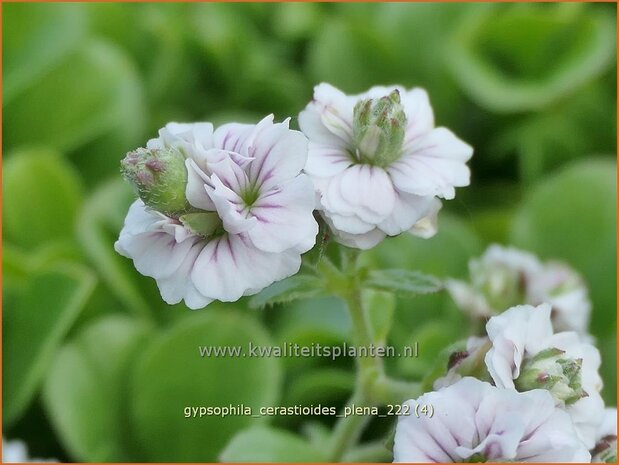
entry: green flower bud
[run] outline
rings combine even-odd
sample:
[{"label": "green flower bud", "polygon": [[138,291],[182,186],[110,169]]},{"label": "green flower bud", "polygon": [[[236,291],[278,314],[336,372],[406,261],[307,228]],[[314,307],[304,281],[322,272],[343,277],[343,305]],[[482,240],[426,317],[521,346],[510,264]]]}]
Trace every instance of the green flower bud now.
[{"label": "green flower bud", "polygon": [[168,216],[176,218],[185,212],[189,210],[190,206],[186,198],[185,193],[187,182],[187,171],[183,155],[175,149],[168,148],[164,149],[148,149],[140,148],[134,151],[129,152],[121,162],[121,171],[125,179],[135,187],[139,196],[147,206]]},{"label": "green flower bud", "polygon": [[524,361],[520,375],[515,381],[516,388],[520,391],[526,391],[534,389],[548,389],[554,397],[568,405],[588,395],[582,388],[581,377],[582,359],[573,359],[565,357],[565,351],[555,348],[549,348]]},{"label": "green flower bud", "polygon": [[369,164],[386,167],[401,156],[407,121],[406,115],[400,101],[400,95],[398,90],[394,90],[389,95],[376,99],[367,99],[359,101],[354,107],[353,122],[353,137],[357,153],[361,161]]}]

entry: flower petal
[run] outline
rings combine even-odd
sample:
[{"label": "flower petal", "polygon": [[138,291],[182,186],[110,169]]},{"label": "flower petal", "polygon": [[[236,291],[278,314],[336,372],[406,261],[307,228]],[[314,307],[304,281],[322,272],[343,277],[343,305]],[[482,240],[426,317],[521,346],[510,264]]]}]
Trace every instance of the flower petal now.
[{"label": "flower petal", "polygon": [[394,236],[412,228],[415,224],[427,215],[433,202],[434,197],[424,197],[406,193],[395,190],[395,202],[391,214],[377,226],[388,235]]},{"label": "flower petal", "polygon": [[315,244],[315,238],[318,232],[318,226],[312,214],[314,207],[314,195],[313,184],[306,175],[299,176],[275,189],[262,195],[251,208],[251,215],[258,220],[254,227],[248,232],[248,236],[256,247],[266,252],[281,252],[302,243],[306,249],[299,252],[305,252]]},{"label": "flower petal", "polygon": [[200,253],[195,263],[191,276],[192,281],[200,293],[207,297],[223,301],[235,301],[244,295],[255,293],[274,282],[285,278],[298,272],[301,262],[300,254],[293,250],[289,250],[279,253],[270,253],[262,251],[253,246],[249,239],[239,234],[226,234],[209,242]]},{"label": "flower petal", "polygon": [[[395,202],[395,194],[391,180],[385,171],[381,168],[368,165],[354,165],[339,175],[330,179],[327,189],[321,199],[322,204],[324,208],[332,218],[336,227],[340,228],[334,215],[356,217],[360,220],[373,226],[383,221],[392,213]],[[365,230],[343,229],[344,232],[355,233],[367,232],[370,228]]]},{"label": "flower petal", "polygon": [[254,160],[247,168],[248,177],[250,181],[262,189],[267,190],[276,185],[294,178],[299,174],[306,164],[308,151],[308,143],[306,138],[301,132],[288,129],[289,119],[284,122],[267,126],[255,136],[251,142],[250,152]]},{"label": "flower petal", "polygon": [[465,163],[471,158],[473,150],[470,146],[459,139],[450,131],[444,128],[436,128],[430,132],[411,141],[405,148],[404,155],[387,169],[396,187],[401,191],[424,196],[439,196],[451,200],[455,195],[455,187],[460,187],[468,185],[470,181],[470,171]]}]

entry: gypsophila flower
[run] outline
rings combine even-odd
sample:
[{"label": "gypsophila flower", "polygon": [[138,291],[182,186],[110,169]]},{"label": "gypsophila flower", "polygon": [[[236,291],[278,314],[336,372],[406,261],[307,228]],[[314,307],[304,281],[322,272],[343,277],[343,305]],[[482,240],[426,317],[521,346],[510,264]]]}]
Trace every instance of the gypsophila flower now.
[{"label": "gypsophila flower", "polygon": [[552,397],[547,391],[537,390],[521,393],[516,391],[497,388],[488,383],[467,377],[446,388],[425,394],[417,399],[406,402],[411,412],[415,412],[415,405],[432,406],[434,413],[432,417],[413,414],[399,417],[395,434],[394,453],[394,462],[473,462],[502,461],[537,462],[590,462],[590,453],[577,438],[569,416],[563,411],[556,408]]},{"label": "gypsophila flower", "polygon": [[17,440],[6,441],[3,437],[2,442],[2,463],[29,463],[33,462],[37,463],[48,462],[58,462],[54,459],[49,459],[33,458],[29,456],[27,447],[24,442]]},{"label": "gypsophila flower", "polygon": [[486,325],[487,334],[492,344],[485,357],[486,365],[492,379],[497,387],[524,391],[539,388],[549,390],[559,406],[564,407],[571,417],[579,437],[590,450],[595,444],[596,432],[601,423],[604,406],[600,393],[602,386],[602,381],[598,371],[600,366],[600,353],[594,346],[582,341],[577,332],[564,332],[554,333],[550,317],[551,307],[547,303],[536,307],[527,305],[512,307],[500,315],[491,318]]},{"label": "gypsophila flower", "polygon": [[[294,274],[299,270],[302,254],[313,247],[318,229],[313,213],[315,197],[311,180],[301,172],[307,158],[307,139],[299,132],[288,129],[288,120],[274,125],[272,114],[255,125],[231,123],[214,130],[210,123],[184,124],[171,123],[159,131],[159,138],[148,141],[146,149],[127,155],[125,174],[130,181],[137,180],[140,197],[131,207],[115,247],[118,252],[132,259],[138,272],[156,279],[163,299],[171,304],[183,301],[191,308],[204,307],[213,300],[234,301],[245,295],[254,294],[274,282]],[[183,156],[185,199],[178,199],[178,187],[169,185],[169,179],[183,179],[183,176],[164,176],[166,169],[180,169],[176,159],[170,154]],[[157,196],[145,196],[141,191],[156,190]],[[146,163],[137,162],[146,157]]]},{"label": "gypsophila flower", "polygon": [[565,331],[572,330],[584,335],[587,331],[591,307],[587,289],[581,277],[572,269],[566,265],[558,262],[543,263],[532,254],[510,247],[492,244],[479,259],[471,260],[469,264],[470,282],[455,280],[448,280],[447,289],[459,308],[476,318],[487,318],[495,315],[507,308],[521,304],[537,305],[546,302],[552,305],[552,322],[556,331]]},{"label": "gypsophila flower", "polygon": [[348,96],[327,83],[315,86],[313,99],[299,115],[299,125],[309,139],[309,154],[305,172],[311,176],[320,198],[319,209],[339,241],[346,245],[363,249],[371,248],[387,236],[393,236],[408,231],[426,238],[436,232],[436,215],[440,207],[438,198],[453,199],[456,187],[469,185],[470,173],[466,164],[474,150],[446,128],[435,128],[433,112],[425,90],[418,88],[407,90],[400,86],[374,87],[363,94]]}]

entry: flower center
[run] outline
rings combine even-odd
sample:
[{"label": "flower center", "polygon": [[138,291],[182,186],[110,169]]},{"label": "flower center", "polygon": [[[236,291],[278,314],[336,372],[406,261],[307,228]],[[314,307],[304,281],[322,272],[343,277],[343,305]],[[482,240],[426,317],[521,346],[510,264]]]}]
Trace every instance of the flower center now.
[{"label": "flower center", "polygon": [[352,155],[353,159],[362,163],[385,167],[401,157],[407,119],[403,107],[400,102],[400,96],[398,90],[394,90],[389,95],[376,99],[370,99],[360,100],[355,106],[353,112],[353,138],[354,148]]}]

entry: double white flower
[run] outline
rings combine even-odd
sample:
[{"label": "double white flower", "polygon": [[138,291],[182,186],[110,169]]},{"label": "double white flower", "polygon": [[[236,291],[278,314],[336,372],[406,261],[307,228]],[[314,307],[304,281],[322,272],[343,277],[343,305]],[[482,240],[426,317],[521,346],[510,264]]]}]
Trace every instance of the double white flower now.
[{"label": "double white flower", "polygon": [[514,307],[498,316],[491,318],[486,326],[487,332],[492,345],[484,358],[489,373],[497,387],[511,389],[528,389],[547,386],[560,406],[564,406],[571,417],[579,437],[590,450],[595,444],[597,431],[602,421],[604,410],[604,403],[601,397],[602,381],[598,371],[600,366],[600,353],[595,347],[582,341],[576,332],[554,332],[550,318],[551,307],[545,303],[537,307],[527,305]]},{"label": "double white flower", "polygon": [[587,333],[591,307],[587,289],[581,277],[570,267],[560,262],[541,262],[535,255],[510,247],[505,247],[494,244],[489,247],[481,257],[470,261],[469,266],[470,282],[451,280],[447,282],[447,289],[458,306],[472,316],[482,318],[491,317],[512,306],[522,304],[538,305],[542,303],[549,303],[553,308],[552,316],[553,326],[556,331],[575,331],[583,335]]},{"label": "double white flower", "polygon": [[309,156],[305,171],[312,178],[320,198],[319,208],[339,241],[348,246],[366,249],[373,247],[387,235],[394,236],[408,230],[424,237],[430,237],[436,230],[436,216],[441,204],[438,198],[453,199],[456,187],[469,185],[470,173],[466,164],[474,150],[446,128],[435,128],[433,112],[426,92],[419,88],[407,90],[399,86],[374,87],[363,94],[348,96],[332,86],[324,83],[314,87],[314,98],[299,115],[299,125],[309,140]]},{"label": "double white flower", "polygon": [[[115,248],[121,254],[132,259],[138,272],[156,279],[163,299],[172,304],[184,300],[189,308],[202,308],[214,300],[234,301],[245,295],[254,294],[274,282],[294,274],[300,269],[301,254],[314,247],[318,226],[313,216],[314,192],[310,179],[301,172],[307,160],[307,140],[301,133],[288,129],[288,122],[274,124],[270,115],[256,125],[228,124],[214,130],[210,123],[182,124],[170,123],[160,131],[159,138],[150,140],[146,149],[129,155],[125,162],[125,170],[141,191],[151,191],[151,196],[142,195],[150,205],[139,199],[131,206]],[[154,185],[164,183],[164,170],[178,170],[168,176],[176,180],[183,175],[186,181],[185,198],[179,199],[182,194],[169,195],[169,186],[164,185],[163,192],[153,197]],[[174,157],[181,157],[181,167]]]},{"label": "double white flower", "polygon": [[395,436],[394,451],[394,462],[466,462],[505,461],[536,462],[589,462],[591,458],[589,450],[578,440],[568,414],[556,408],[552,397],[547,391],[537,390],[521,393],[513,390],[501,389],[476,379],[467,377],[446,388],[425,394],[415,400],[406,401],[411,413],[415,411],[415,404],[422,406],[432,405],[434,414],[431,418],[422,414],[418,417],[413,414],[399,417]]}]

